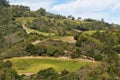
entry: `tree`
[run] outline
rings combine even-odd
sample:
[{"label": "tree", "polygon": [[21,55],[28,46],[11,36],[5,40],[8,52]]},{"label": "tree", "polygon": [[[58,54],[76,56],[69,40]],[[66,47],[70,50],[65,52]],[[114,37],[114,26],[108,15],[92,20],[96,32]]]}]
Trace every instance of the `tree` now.
[{"label": "tree", "polygon": [[70,72],[69,71],[68,72],[65,68],[62,72],[61,70],[61,75],[66,75]]},{"label": "tree", "polygon": [[70,16],[69,14],[68,19],[74,20],[75,19],[71,14]]},{"label": "tree", "polygon": [[[51,68],[47,68],[47,69],[39,71],[37,74],[37,77],[36,75],[35,80],[37,79],[38,80],[50,80],[47,78],[53,77],[51,76],[56,76],[57,78],[58,73],[54,70],[56,69]],[[33,78],[32,80],[34,80]],[[54,78],[54,80],[55,80],[55,79]]]},{"label": "tree", "polygon": [[120,53],[120,45],[118,45],[114,47],[114,51],[118,53],[119,55]]},{"label": "tree", "polygon": [[12,67],[12,63],[10,61],[6,61],[5,63],[5,67],[11,68]]},{"label": "tree", "polygon": [[27,45],[27,47],[25,48],[25,52],[26,51],[34,55],[36,52],[37,51],[34,45],[32,44],[31,44]]},{"label": "tree", "polygon": [[86,19],[83,20],[85,21],[92,22],[96,20],[89,18]]},{"label": "tree", "polygon": [[104,19],[102,17],[101,22],[104,22]]},{"label": "tree", "polygon": [[5,7],[9,6],[9,2],[6,0],[0,0],[0,6],[4,6]]},{"label": "tree", "polygon": [[79,17],[78,16],[78,20],[81,20],[83,18]]},{"label": "tree", "polygon": [[0,80],[20,80],[20,78],[17,74],[17,72],[13,69],[11,68],[12,66],[10,61],[3,62],[1,59],[0,64]]},{"label": "tree", "polygon": [[34,53],[40,56],[42,55],[46,55],[46,53],[47,51],[45,46],[43,45],[38,45],[40,46],[35,46],[36,50],[36,53]]},{"label": "tree", "polygon": [[41,8],[36,11],[39,16],[45,16],[46,14],[46,10],[43,8]]},{"label": "tree", "polygon": [[31,12],[30,14],[30,8],[27,6],[17,5],[13,5],[10,7],[10,11],[8,12],[11,12],[12,16],[15,17],[19,17],[26,16],[24,17],[29,16],[30,16]]},{"label": "tree", "polygon": [[95,61],[102,61],[103,60],[103,56],[100,54],[95,54],[94,57]]}]

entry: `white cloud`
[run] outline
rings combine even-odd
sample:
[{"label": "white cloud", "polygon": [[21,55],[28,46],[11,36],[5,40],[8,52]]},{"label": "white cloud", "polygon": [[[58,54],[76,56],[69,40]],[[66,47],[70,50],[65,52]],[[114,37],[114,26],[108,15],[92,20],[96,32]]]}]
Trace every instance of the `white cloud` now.
[{"label": "white cloud", "polygon": [[40,8],[41,7],[47,9],[45,10],[50,10],[52,5],[55,1],[56,0],[38,0],[40,1],[36,0],[19,0],[13,1],[15,0],[10,0],[11,4],[23,5],[28,6],[33,10],[36,10]]},{"label": "white cloud", "polygon": [[113,13],[115,10],[120,8],[120,0],[75,0],[73,1],[68,3],[56,5],[55,4],[52,8],[53,11],[57,11],[55,12],[58,13],[65,15],[72,15],[76,17],[81,16],[81,17],[85,17],[85,18],[89,17],[97,19],[106,18],[106,19],[110,17],[112,11]]},{"label": "white cloud", "polygon": [[47,11],[52,12],[58,13],[66,16],[71,15],[75,16],[76,17],[80,16],[80,17],[84,18],[88,18],[91,17],[89,18],[99,19],[104,18],[106,21],[111,22],[119,23],[120,25],[119,19],[120,13],[119,15],[120,11],[120,0],[71,0],[68,2],[58,4],[54,4],[57,2],[59,3],[59,0],[38,0],[40,1],[36,0],[11,0],[9,1],[13,3],[10,4],[20,4],[28,6],[33,10],[36,10],[40,8],[41,7],[45,8]]},{"label": "white cloud", "polygon": [[120,9],[120,3],[116,3],[113,8],[114,11],[118,9]]}]

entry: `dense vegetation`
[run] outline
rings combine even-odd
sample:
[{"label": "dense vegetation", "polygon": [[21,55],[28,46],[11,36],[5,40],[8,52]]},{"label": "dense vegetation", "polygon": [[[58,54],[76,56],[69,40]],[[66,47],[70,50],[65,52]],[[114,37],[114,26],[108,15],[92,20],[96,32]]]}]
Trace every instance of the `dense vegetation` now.
[{"label": "dense vegetation", "polygon": [[105,55],[109,53],[104,53],[103,51],[107,46],[107,48],[111,48],[112,50],[113,51],[118,54],[120,53],[119,51],[119,47],[120,41],[119,43],[120,39],[120,31],[114,31],[116,32],[110,31],[106,31],[102,32],[98,31],[92,34],[93,35],[86,34],[82,34],[78,36],[75,36],[76,39],[77,37],[77,43],[76,41],[77,50],[75,50],[79,53],[82,53],[79,55],[84,55],[92,57],[96,60],[101,60],[99,61],[103,60]]},{"label": "dense vegetation", "polygon": [[[8,1],[4,0],[0,0],[0,60],[0,80],[80,80],[119,80],[120,78],[120,59],[118,55],[119,53],[120,55],[120,26],[115,24],[111,24],[104,22],[104,19],[99,20],[89,19],[91,18],[86,19],[82,19],[79,16],[76,20],[71,14],[67,17],[61,15],[49,13],[45,9],[41,8],[35,11],[31,11],[29,7],[20,5],[10,5]],[[72,72],[66,70],[66,69],[59,73],[55,69],[51,68],[39,71],[38,73],[30,76],[24,76],[26,75],[19,76],[15,70],[10,67],[12,67],[12,63],[8,61],[4,62],[3,63],[3,59],[5,59],[15,57],[20,57],[22,56],[37,56],[64,57],[73,58],[80,59],[78,58],[87,59],[93,61],[100,61],[98,65],[93,65],[85,66],[76,71]],[[70,36],[74,37],[74,39],[72,43],[67,38]],[[65,39],[67,40],[63,40],[63,38]]]},{"label": "dense vegetation", "polygon": [[0,60],[0,80],[20,80],[20,78],[15,70],[10,67],[12,67],[12,63],[9,61],[4,62]]}]

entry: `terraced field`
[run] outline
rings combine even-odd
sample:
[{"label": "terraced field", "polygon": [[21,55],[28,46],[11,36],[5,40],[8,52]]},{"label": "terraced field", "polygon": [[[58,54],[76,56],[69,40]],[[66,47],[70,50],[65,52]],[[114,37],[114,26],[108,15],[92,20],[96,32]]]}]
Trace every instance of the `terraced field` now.
[{"label": "terraced field", "polygon": [[18,70],[16,71],[20,74],[24,73],[22,74],[31,73],[35,73],[39,71],[40,70],[41,70],[52,67],[58,71],[59,72],[65,69],[71,72],[75,71],[81,67],[87,66],[96,63],[94,62],[93,62],[85,60],[77,60],[62,58],[57,58],[43,57],[21,57],[19,58],[15,58],[9,59],[13,64],[13,68],[16,70]]}]

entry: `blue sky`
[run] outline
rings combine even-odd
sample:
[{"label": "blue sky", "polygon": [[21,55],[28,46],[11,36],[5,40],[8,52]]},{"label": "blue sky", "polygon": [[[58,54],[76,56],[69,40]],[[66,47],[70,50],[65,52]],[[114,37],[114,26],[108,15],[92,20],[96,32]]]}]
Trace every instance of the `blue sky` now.
[{"label": "blue sky", "polygon": [[48,11],[54,13],[64,15],[66,16],[71,15],[75,16],[76,18],[80,16],[80,17],[85,18],[92,18],[100,20],[102,18],[104,18],[105,21],[111,23],[120,24],[120,0],[9,0],[11,4],[17,4],[29,6],[32,10],[36,10],[40,8],[40,7],[44,8]]}]

